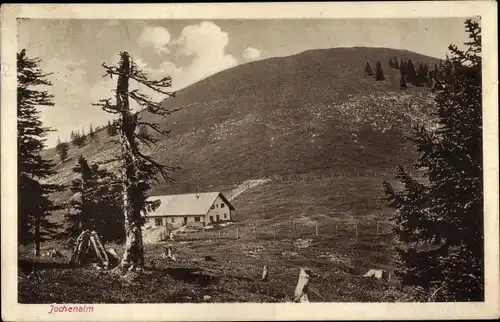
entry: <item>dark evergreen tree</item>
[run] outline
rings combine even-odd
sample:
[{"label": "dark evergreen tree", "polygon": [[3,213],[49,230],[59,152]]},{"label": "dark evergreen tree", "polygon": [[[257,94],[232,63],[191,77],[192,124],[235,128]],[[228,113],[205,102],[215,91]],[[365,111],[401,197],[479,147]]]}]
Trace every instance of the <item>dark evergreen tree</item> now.
[{"label": "dark evergreen tree", "polygon": [[96,135],[96,131],[93,128],[92,124],[90,124],[89,129],[88,135],[90,140],[91,140],[95,139],[97,134]]},{"label": "dark evergreen tree", "polygon": [[425,69],[424,64],[420,63],[419,62],[416,72],[414,84],[416,86],[422,86],[425,84],[426,80],[427,73]]},{"label": "dark evergreen tree", "polygon": [[84,134],[80,133],[81,132],[77,130],[71,132],[71,140],[72,144],[76,147],[81,147],[85,144],[86,138]]},{"label": "dark evergreen tree", "polygon": [[394,60],[394,67],[395,69],[399,69],[399,66],[398,59],[395,55]]},{"label": "dark evergreen tree", "polygon": [[403,60],[401,60],[400,66],[399,70],[400,68],[400,72],[401,74],[406,76],[407,75],[406,70],[406,62]]},{"label": "dark evergreen tree", "polygon": [[365,75],[369,76],[373,76],[374,74],[371,66],[369,62],[366,62],[365,69]]},{"label": "dark evergreen tree", "polygon": [[121,195],[121,191],[119,183],[112,173],[102,169],[99,169],[97,164],[89,164],[87,160],[82,156],[80,156],[76,166],[72,169],[78,176],[72,182],[71,189],[73,196],[69,203],[70,207],[70,211],[65,215],[67,221],[66,230],[66,236],[75,239],[84,230],[95,230],[99,235],[103,241],[110,241],[121,242],[124,240],[125,232],[123,228],[123,211],[120,200]]},{"label": "dark evergreen tree", "polygon": [[415,68],[413,62],[409,59],[406,64],[405,69],[405,73],[409,82],[413,85],[415,85],[417,84],[417,80]]},{"label": "dark evergreen tree", "polygon": [[54,173],[52,162],[41,157],[41,155],[49,128],[44,127],[40,119],[38,108],[42,106],[53,106],[53,96],[46,91],[38,89],[42,86],[51,86],[50,82],[45,78],[51,74],[43,73],[39,66],[41,60],[37,58],[29,58],[24,49],[17,55],[17,124],[18,146],[18,240],[20,244],[34,243],[36,256],[40,256],[40,246],[43,239],[55,233],[56,225],[48,220],[48,216],[55,210],[60,207],[48,198],[50,193],[60,191],[62,186],[44,183],[40,182]]},{"label": "dark evergreen tree", "polygon": [[109,135],[107,136],[111,136],[111,123],[109,120],[108,123],[106,127],[106,133]]},{"label": "dark evergreen tree", "polygon": [[390,68],[394,68],[394,64],[392,60],[392,58],[389,58],[388,64]]},{"label": "dark evergreen tree", "polygon": [[58,154],[60,158],[60,161],[63,162],[67,159],[68,155],[69,145],[67,142],[61,142],[59,138],[58,138],[56,146],[56,151]]},{"label": "dark evergreen tree", "polygon": [[149,80],[147,76],[132,59],[127,52],[121,52],[118,66],[110,66],[102,64],[106,71],[105,76],[117,76],[116,103],[112,104],[110,99],[104,99],[94,105],[101,106],[103,110],[118,116],[117,125],[119,130],[121,153],[116,161],[120,162],[121,173],[119,177],[122,185],[124,219],[126,235],[125,251],[119,267],[122,271],[140,269],[144,264],[144,250],[142,240],[142,232],[141,228],[144,223],[142,214],[153,209],[158,206],[159,202],[147,201],[147,193],[151,187],[152,182],[158,180],[159,174],[166,182],[172,182],[167,173],[173,168],[157,162],[152,158],[140,151],[139,141],[150,146],[158,141],[149,134],[142,134],[136,131],[137,127],[144,126],[161,134],[169,133],[159,128],[158,124],[144,121],[137,114],[132,112],[129,103],[129,97],[135,101],[149,113],[166,116],[174,112],[166,110],[161,103],[154,102],[147,96],[138,91],[129,89],[129,84],[132,80],[168,97],[174,94],[165,90],[171,86],[171,78],[167,77],[157,80]]},{"label": "dark evergreen tree", "polygon": [[407,85],[405,80],[405,76],[404,74],[400,74],[400,89],[407,89]]},{"label": "dark evergreen tree", "polygon": [[413,139],[421,155],[415,165],[426,173],[427,182],[416,181],[403,168],[399,168],[398,179],[404,184],[404,189],[400,191],[394,190],[389,183],[383,182],[390,206],[396,209],[394,217],[394,231],[399,241],[398,253],[399,257],[398,272],[404,284],[422,286],[429,294],[434,293],[436,301],[484,301],[484,289],[483,189],[482,144],[481,30],[478,23],[468,19],[465,24],[471,42],[466,43],[467,50],[463,51],[452,45],[449,48],[453,55],[450,64],[445,64],[436,76],[437,128],[420,127],[415,134]]},{"label": "dark evergreen tree", "polygon": [[111,121],[113,122],[108,121],[107,130],[107,134],[111,137],[116,136],[118,134],[117,131],[117,125],[116,121]]},{"label": "dark evergreen tree", "polygon": [[383,73],[382,65],[379,60],[378,62],[377,60],[376,67],[376,76],[375,76],[377,81],[381,81],[385,80],[384,71]]}]

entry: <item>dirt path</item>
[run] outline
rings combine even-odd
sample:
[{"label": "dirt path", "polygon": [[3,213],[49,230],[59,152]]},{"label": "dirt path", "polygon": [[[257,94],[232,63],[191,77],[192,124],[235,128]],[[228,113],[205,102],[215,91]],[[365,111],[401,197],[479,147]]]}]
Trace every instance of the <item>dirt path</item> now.
[{"label": "dirt path", "polygon": [[229,192],[228,192],[226,197],[227,197],[229,201],[232,201],[247,190],[251,188],[259,186],[271,181],[270,179],[257,179],[255,180],[247,180],[242,183],[237,187]]}]

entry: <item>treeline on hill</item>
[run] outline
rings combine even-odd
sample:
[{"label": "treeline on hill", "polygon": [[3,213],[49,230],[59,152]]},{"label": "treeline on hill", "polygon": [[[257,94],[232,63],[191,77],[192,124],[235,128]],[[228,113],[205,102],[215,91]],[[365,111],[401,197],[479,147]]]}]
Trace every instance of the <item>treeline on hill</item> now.
[{"label": "treeline on hill", "polygon": [[[434,85],[433,81],[439,70],[443,68],[442,61],[439,65],[434,64],[433,70],[430,70],[428,64],[419,62],[414,64],[411,59],[403,60],[405,59],[399,59],[395,56],[389,58],[388,63],[389,67],[400,71],[400,89],[407,89],[409,85],[413,86],[422,87],[426,86],[434,90]],[[381,62],[377,60],[376,64],[375,73],[369,62],[366,62],[364,70],[366,76],[375,76],[376,81],[381,81],[385,80],[385,76]],[[447,57],[445,65],[449,63],[449,59]]]},{"label": "treeline on hill", "polygon": [[[87,143],[93,141],[99,142],[98,132],[102,130],[104,127],[98,126],[94,129],[91,123],[87,134],[86,134],[84,129],[78,130],[72,130],[70,134],[70,141],[72,146],[79,148],[83,146]],[[56,152],[58,153],[60,161],[63,162],[67,160],[68,156],[68,152],[70,148],[70,144],[65,141],[61,141],[59,137],[56,144]],[[116,136],[118,133],[117,126],[118,128],[118,123],[116,120],[112,122],[110,120],[104,128],[106,129],[106,134],[110,137]],[[142,132],[147,132],[147,129],[141,125],[140,130]]]}]

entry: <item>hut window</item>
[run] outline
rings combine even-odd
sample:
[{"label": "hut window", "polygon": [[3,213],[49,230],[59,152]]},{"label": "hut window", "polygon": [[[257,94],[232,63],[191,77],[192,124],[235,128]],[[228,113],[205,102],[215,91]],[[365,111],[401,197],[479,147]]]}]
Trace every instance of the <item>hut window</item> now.
[{"label": "hut window", "polygon": [[155,226],[161,226],[162,224],[162,219],[160,218],[156,218],[155,221]]},{"label": "hut window", "polygon": [[220,206],[222,208],[224,208],[225,204],[224,206],[224,203],[221,203]]},{"label": "hut window", "polygon": [[195,222],[199,222],[200,221],[200,217],[195,217]]}]

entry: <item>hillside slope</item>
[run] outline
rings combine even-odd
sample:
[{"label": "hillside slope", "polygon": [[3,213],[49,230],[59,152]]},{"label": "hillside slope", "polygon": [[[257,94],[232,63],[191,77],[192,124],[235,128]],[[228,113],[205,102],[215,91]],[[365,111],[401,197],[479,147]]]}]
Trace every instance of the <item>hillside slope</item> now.
[{"label": "hillside slope", "polygon": [[[161,162],[181,168],[172,175],[177,182],[173,186],[159,185],[152,193],[164,193],[211,190],[227,190],[246,180],[278,175],[366,169],[385,169],[414,160],[414,151],[407,146],[404,135],[412,123],[427,121],[427,110],[432,107],[428,90],[424,88],[412,88],[406,91],[399,90],[399,71],[388,68],[388,59],[395,56],[433,65],[437,59],[406,51],[382,48],[355,47],[307,51],[293,56],[272,58],[241,65],[221,72],[179,91],[175,97],[163,103],[168,109],[183,108],[167,118],[154,119],[172,131],[169,138],[163,138],[161,144],[153,149],[144,148]],[[118,151],[118,146],[107,137],[105,131],[100,131],[99,139],[79,149],[71,147],[69,160],[57,166],[58,174],[49,181],[69,184],[77,156],[82,154],[94,161],[104,161]],[[364,66],[367,60],[374,66],[377,60],[381,60],[386,76],[386,81],[378,81],[364,75]],[[53,149],[45,152],[46,157],[57,159]],[[150,120],[157,117],[142,112],[142,117]]]}]

